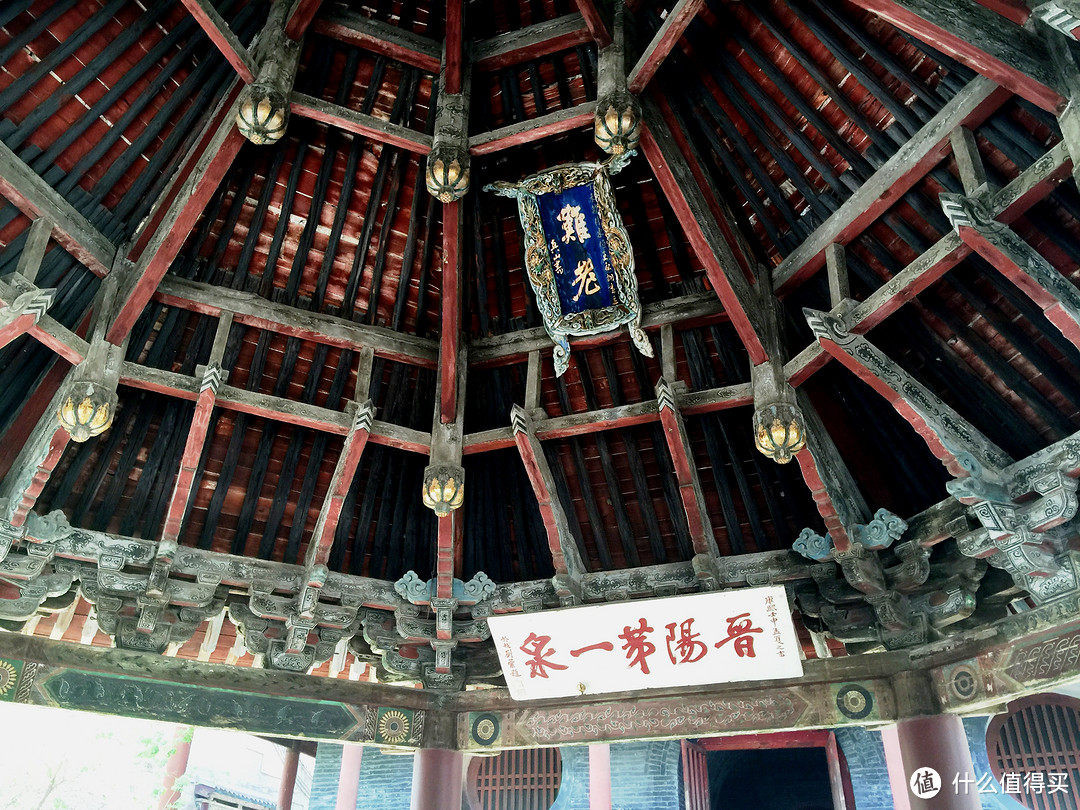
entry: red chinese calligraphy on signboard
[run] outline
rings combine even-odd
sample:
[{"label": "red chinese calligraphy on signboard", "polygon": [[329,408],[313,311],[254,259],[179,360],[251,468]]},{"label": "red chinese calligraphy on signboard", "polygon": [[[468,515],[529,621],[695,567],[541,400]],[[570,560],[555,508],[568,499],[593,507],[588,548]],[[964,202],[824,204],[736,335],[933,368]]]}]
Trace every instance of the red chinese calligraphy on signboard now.
[{"label": "red chinese calligraphy on signboard", "polygon": [[536,613],[493,616],[488,621],[512,697],[522,700],[726,682],[789,678],[802,676],[801,656],[785,590],[781,585],[756,588],[560,609]]}]

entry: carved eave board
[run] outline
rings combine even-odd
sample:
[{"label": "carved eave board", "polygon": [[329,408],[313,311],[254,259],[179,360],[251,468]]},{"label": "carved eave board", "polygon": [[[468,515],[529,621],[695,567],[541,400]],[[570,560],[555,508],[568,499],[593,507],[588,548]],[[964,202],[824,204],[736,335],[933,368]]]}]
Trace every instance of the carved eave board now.
[{"label": "carved eave board", "polygon": [[516,198],[524,234],[526,271],[547,331],[555,344],[553,355],[556,373],[561,376],[569,365],[569,338],[607,332],[628,324],[633,342],[644,355],[652,357],[654,352],[640,324],[641,315],[633,254],[628,235],[616,206],[608,175],[625,165],[625,159],[616,163],[587,163],[562,165],[529,177],[518,184],[501,183],[487,187],[502,195]]}]

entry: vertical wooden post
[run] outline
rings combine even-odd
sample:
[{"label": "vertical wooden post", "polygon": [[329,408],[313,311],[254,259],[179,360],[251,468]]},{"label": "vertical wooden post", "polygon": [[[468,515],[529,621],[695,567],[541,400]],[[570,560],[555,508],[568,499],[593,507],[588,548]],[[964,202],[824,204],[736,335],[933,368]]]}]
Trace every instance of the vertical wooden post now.
[{"label": "vertical wooden post", "polygon": [[363,746],[353,743],[347,743],[342,745],[342,752],[335,806],[335,810],[356,810],[363,752]]},{"label": "vertical wooden post", "polygon": [[157,806],[158,810],[169,810],[181,797],[180,791],[176,789],[176,783],[186,774],[194,728],[187,726],[176,726],[172,742],[174,750],[167,761],[163,783],[163,787]]},{"label": "vertical wooden post", "polygon": [[462,792],[464,761],[464,756],[461,751],[431,748],[433,749],[418,749],[414,755],[413,776],[410,809],[415,810],[460,810],[462,803]]},{"label": "vertical wooden post", "polygon": [[294,742],[285,748],[283,766],[279,786],[277,805],[277,810],[291,810],[299,765],[300,751],[298,742]]}]

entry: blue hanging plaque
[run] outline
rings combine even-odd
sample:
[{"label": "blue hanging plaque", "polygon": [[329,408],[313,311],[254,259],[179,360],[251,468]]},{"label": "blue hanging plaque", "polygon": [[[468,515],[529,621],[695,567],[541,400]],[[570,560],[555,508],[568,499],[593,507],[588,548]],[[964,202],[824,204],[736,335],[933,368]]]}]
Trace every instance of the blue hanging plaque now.
[{"label": "blue hanging plaque", "polygon": [[652,347],[640,324],[641,309],[638,297],[633,254],[625,228],[616,207],[608,175],[624,167],[631,153],[616,161],[605,163],[584,163],[559,166],[531,176],[516,184],[498,183],[485,187],[501,195],[516,198],[524,234],[526,272],[546,329],[555,344],[554,359],[556,374],[561,376],[569,366],[570,337],[597,334],[628,325],[632,341],[643,354],[653,357]]}]

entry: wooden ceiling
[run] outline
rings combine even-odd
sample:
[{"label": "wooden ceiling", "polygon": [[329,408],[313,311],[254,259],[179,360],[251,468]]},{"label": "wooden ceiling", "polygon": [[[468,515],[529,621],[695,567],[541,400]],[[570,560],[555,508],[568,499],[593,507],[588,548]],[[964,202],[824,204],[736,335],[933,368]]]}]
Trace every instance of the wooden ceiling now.
[{"label": "wooden ceiling", "polygon": [[[406,129],[401,145],[294,112],[281,143],[235,146],[178,239],[176,254],[130,331],[115,424],[100,437],[66,447],[36,502],[38,514],[61,508],[75,527],[159,540],[181,463],[200,367],[209,361],[220,309],[237,310],[221,362],[234,395],[212,413],[179,540],[184,545],[285,563],[302,563],[344,442],[344,431],[296,416],[290,402],[340,413],[348,400],[371,398],[384,431],[366,450],[348,491],[330,555],[330,570],[394,581],[409,570],[434,577],[438,521],[419,498],[438,383],[445,239],[443,206],[424,190],[422,138],[433,133],[437,73],[364,46],[347,23],[357,16],[441,44],[445,4],[324,1],[304,40],[296,92]],[[944,499],[947,474],[907,421],[839,364],[825,362],[801,309],[831,309],[828,278],[819,255],[799,254],[850,200],[865,207],[843,233],[853,299],[876,302],[885,285],[952,230],[937,200],[940,192],[963,192],[962,168],[945,146],[910,160],[903,151],[931,123],[963,100],[977,72],[848,0],[712,0],[701,5],[643,94],[677,132],[715,198],[751,275],[772,275],[781,293],[789,376],[811,400],[869,505],[910,518]],[[569,372],[557,379],[524,271],[516,206],[482,191],[482,185],[601,155],[590,134],[598,49],[571,0],[471,0],[465,7],[466,37],[480,53],[471,72],[472,190],[462,203],[462,324],[469,357],[464,417],[466,492],[456,575],[466,580],[481,570],[498,582],[544,579],[554,572],[541,514],[509,428],[511,406],[525,402],[530,351],[543,348],[538,401],[548,418],[537,431],[587,569],[598,572],[685,561],[695,556],[672,462],[655,404],[661,360],[640,357],[623,333],[576,343]],[[0,12],[0,141],[107,239],[138,257],[176,188],[169,181],[205,152],[206,128],[237,89],[236,72],[181,2],[11,0]],[[675,374],[699,400],[684,407],[691,453],[722,555],[788,549],[801,529],[822,521],[796,465],[778,466],[752,449],[749,356],[651,162],[640,155],[612,181],[635,253],[642,302],[654,344],[672,299],[684,305],[674,322]],[[1032,300],[975,254],[872,314],[873,344],[1015,458],[1024,457],[1080,429],[1080,354]],[[1004,188],[1063,141],[1058,119],[1029,98],[1000,92],[970,127],[991,188]],[[70,365],[28,334],[0,349],[0,474],[7,473]],[[1080,193],[1058,168],[1056,180],[1009,217],[1012,228],[1070,280],[1080,265]],[[85,336],[103,268],[53,242],[36,282],[58,290],[48,313],[63,327]],[[0,277],[16,270],[32,222],[14,198],[0,210]],[[267,2],[224,0],[213,5],[247,47],[267,20]],[[564,39],[506,56],[492,39],[541,23],[565,25]],[[648,43],[664,23],[668,2],[631,2],[640,43]],[[349,341],[353,325],[383,329],[373,360]],[[868,191],[890,164],[909,161],[894,188]],[[259,314],[264,300],[296,315],[288,324]],[[546,137],[507,137],[535,119]]]}]

